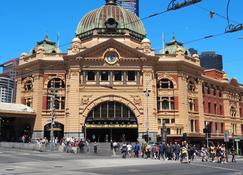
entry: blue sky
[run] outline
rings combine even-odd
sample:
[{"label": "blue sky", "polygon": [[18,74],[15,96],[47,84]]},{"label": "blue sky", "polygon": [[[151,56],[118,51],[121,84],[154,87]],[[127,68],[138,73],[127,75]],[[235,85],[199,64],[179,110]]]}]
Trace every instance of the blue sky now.
[{"label": "blue sky", "polygon": [[[76,28],[81,18],[89,11],[99,7],[104,4],[105,0],[73,0],[69,1],[51,0],[43,0],[39,1],[27,0],[0,0],[0,19],[1,23],[0,32],[0,64],[5,62],[13,58],[19,57],[22,52],[29,52],[36,44],[36,42],[44,38],[45,33],[48,33],[50,40],[57,41],[57,32],[60,32],[60,45],[66,45],[60,48],[65,53],[69,45],[74,36]],[[224,32],[228,22],[223,18],[215,16],[210,20],[209,12],[202,10],[201,7],[214,11],[226,17],[226,7],[228,0],[203,0],[199,4],[163,14],[143,21],[147,32],[147,37],[151,40],[153,48],[158,52],[162,46],[162,33],[164,33],[166,42],[170,42],[173,33],[178,41],[185,42],[200,38],[208,35],[212,35]],[[223,55],[224,69],[230,78],[236,78],[243,84],[243,39],[238,39],[243,36],[243,31],[240,32],[232,33],[225,35],[195,42],[185,44],[185,47],[189,48],[193,47],[200,52],[213,50],[219,54]],[[145,17],[151,14],[165,10],[171,0],[140,0],[140,18]],[[231,0],[229,11],[230,24],[243,23],[243,15],[242,10],[243,4],[243,0]],[[182,2],[185,0],[177,0],[177,2]]]}]

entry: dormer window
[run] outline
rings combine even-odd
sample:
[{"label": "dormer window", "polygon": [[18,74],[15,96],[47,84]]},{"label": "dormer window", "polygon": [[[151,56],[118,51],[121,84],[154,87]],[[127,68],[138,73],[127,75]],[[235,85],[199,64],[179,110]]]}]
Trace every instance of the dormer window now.
[{"label": "dormer window", "polygon": [[59,78],[55,78],[51,79],[48,83],[48,88],[57,88],[57,89],[61,88],[65,88],[65,86],[64,81]]},{"label": "dormer window", "polygon": [[192,92],[194,92],[196,87],[195,88],[195,84],[191,79],[188,83],[188,90]]},{"label": "dormer window", "polygon": [[237,113],[236,108],[232,106],[231,105],[230,113],[231,117],[234,117],[235,118]]},{"label": "dormer window", "polygon": [[32,82],[33,81],[29,80],[25,82],[24,87],[25,91],[28,91],[32,90],[33,86]]},{"label": "dormer window", "polygon": [[173,82],[170,80],[166,78],[162,78],[164,79],[159,80],[157,84],[157,88],[160,89],[173,89],[174,87]]},{"label": "dormer window", "polygon": [[115,32],[117,28],[118,24],[114,18],[109,18],[105,23],[105,25],[108,31],[111,32]]}]

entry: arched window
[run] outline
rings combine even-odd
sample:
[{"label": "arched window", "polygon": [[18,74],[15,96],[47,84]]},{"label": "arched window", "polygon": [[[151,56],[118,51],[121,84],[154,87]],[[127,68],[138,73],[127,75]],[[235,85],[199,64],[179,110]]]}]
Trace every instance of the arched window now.
[{"label": "arched window", "polygon": [[59,78],[55,78],[51,79],[48,83],[48,88],[58,88],[56,89],[61,88],[65,88],[65,86],[64,81]]},{"label": "arched window", "polygon": [[27,80],[24,85],[24,90],[26,91],[30,91],[31,89],[32,91],[33,85],[31,80]]},{"label": "arched window", "polygon": [[137,122],[135,115],[131,109],[127,106],[122,103],[113,101],[108,101],[101,103],[94,107],[90,112],[87,117],[86,122],[90,122],[101,121],[99,122],[106,121],[112,121],[117,122],[122,121],[132,122]]},{"label": "arched window", "polygon": [[194,111],[195,109],[195,104],[193,99],[191,97],[188,101],[189,109],[189,111]]},{"label": "arched window", "polygon": [[174,87],[173,82],[171,80],[164,78],[160,80],[159,80],[157,84],[157,88],[160,89],[173,89]]},{"label": "arched window", "polygon": [[188,83],[188,90],[194,92],[195,90],[195,82],[191,80],[189,80]]},{"label": "arched window", "polygon": [[230,112],[231,117],[234,117],[235,118],[237,113],[236,108],[232,106],[231,105]]}]

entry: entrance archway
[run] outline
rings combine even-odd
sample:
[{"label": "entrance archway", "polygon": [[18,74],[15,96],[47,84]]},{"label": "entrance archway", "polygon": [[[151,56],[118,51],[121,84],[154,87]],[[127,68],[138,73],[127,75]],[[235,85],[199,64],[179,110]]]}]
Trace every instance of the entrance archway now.
[{"label": "entrance archway", "polygon": [[[53,131],[54,137],[55,139],[57,136],[58,140],[59,140],[63,138],[64,136],[64,125],[60,123],[56,122],[55,122],[53,127]],[[49,123],[45,125],[44,128],[44,137],[46,137],[49,141],[50,139],[51,123]]]},{"label": "entrance archway", "polygon": [[129,141],[134,142],[137,140],[138,136],[138,127],[137,120],[134,113],[129,107],[122,103],[115,101],[107,101],[101,103],[94,107],[92,109],[88,114],[87,119],[86,117],[84,131],[86,139],[88,139],[92,141],[107,142],[111,141]]}]

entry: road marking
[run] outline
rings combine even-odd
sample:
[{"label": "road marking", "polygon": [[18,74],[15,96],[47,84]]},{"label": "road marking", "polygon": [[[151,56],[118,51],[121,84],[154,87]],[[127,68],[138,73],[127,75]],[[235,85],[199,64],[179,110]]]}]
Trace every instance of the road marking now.
[{"label": "road marking", "polygon": [[224,170],[233,171],[234,172],[241,173],[241,171],[239,170],[227,168],[219,167],[215,166],[205,165],[192,163],[190,164],[192,165],[204,167],[217,169]]}]

